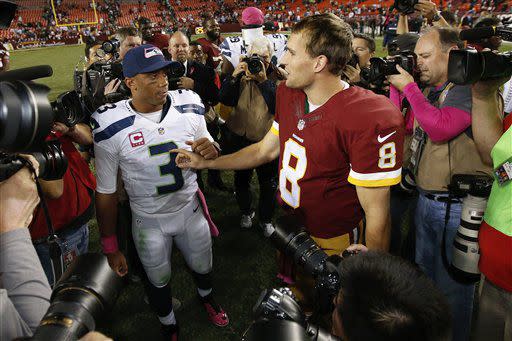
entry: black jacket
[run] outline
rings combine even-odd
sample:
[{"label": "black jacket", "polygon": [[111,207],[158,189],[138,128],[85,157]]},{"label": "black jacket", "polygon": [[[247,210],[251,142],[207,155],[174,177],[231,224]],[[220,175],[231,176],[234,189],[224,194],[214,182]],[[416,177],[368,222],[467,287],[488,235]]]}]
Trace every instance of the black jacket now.
[{"label": "black jacket", "polygon": [[219,101],[219,89],[215,83],[215,72],[212,68],[196,62],[189,60],[187,63],[187,69],[186,76],[194,80],[194,90],[200,97],[205,105],[215,106]]}]

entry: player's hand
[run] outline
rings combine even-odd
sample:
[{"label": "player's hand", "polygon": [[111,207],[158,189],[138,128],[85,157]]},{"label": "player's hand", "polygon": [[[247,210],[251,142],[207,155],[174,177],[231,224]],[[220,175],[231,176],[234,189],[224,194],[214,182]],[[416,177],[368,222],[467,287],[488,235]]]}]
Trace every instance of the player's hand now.
[{"label": "player's hand", "polygon": [[117,251],[113,253],[106,254],[108,261],[109,264],[112,269],[118,276],[122,277],[126,275],[128,271],[128,268],[126,259],[122,252],[118,251]]},{"label": "player's hand", "polygon": [[121,83],[121,80],[117,78],[113,78],[109,83],[107,83],[104,89],[104,95],[107,95],[111,93],[115,93],[119,87]]},{"label": "player's hand", "polygon": [[387,76],[387,80],[401,92],[402,92],[405,87],[409,84],[414,82],[414,78],[408,72],[398,65],[397,64],[396,68],[400,73],[401,74],[391,75]]},{"label": "player's hand", "polygon": [[429,20],[432,20],[435,15],[437,14],[437,10],[436,5],[435,3],[429,0],[418,0],[418,3],[413,7],[420,13]]},{"label": "player's hand", "polygon": [[201,155],[204,159],[208,160],[210,159],[214,159],[218,157],[218,150],[216,149],[214,144],[208,138],[204,137],[194,141],[186,141],[187,145],[191,146],[193,152]]},{"label": "player's hand", "polygon": [[180,168],[184,168],[203,169],[207,168],[207,162],[203,157],[198,154],[182,149],[174,149],[169,152],[173,153],[177,153],[175,161],[176,165]]},{"label": "player's hand", "polygon": [[194,85],[195,83],[193,79],[188,77],[181,77],[177,83],[179,89],[194,89]]},{"label": "player's hand", "polygon": [[344,70],[343,71],[344,75],[348,78],[348,83],[353,84],[357,83],[361,81],[360,74],[361,69],[360,68],[358,64],[354,67],[350,65],[346,65]]}]

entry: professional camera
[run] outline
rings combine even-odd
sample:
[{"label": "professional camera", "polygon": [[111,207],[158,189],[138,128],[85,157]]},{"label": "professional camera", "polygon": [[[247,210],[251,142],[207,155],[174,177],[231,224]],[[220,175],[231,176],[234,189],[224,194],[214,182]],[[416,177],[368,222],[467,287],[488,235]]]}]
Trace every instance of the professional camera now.
[{"label": "professional camera", "polygon": [[315,288],[317,298],[316,301],[317,305],[315,308],[318,313],[322,314],[332,311],[333,306],[332,301],[339,291],[340,285],[340,280],[337,267],[342,259],[339,255],[328,256],[314,241],[304,229],[298,219],[293,215],[286,215],[277,219],[275,226],[275,231],[271,234],[269,238],[276,248],[287,256],[294,260],[294,263],[300,266],[309,274],[314,278],[316,283]]},{"label": "professional camera", "polygon": [[245,57],[242,61],[247,63],[249,73],[253,74],[254,75],[260,73],[264,68],[264,61],[260,56],[256,54],[251,54],[253,55]]},{"label": "professional camera", "polygon": [[176,61],[172,61],[168,68],[168,76],[169,90],[174,90],[178,89],[178,83],[181,77],[184,77],[186,72],[185,65],[180,62]]},{"label": "professional camera", "polygon": [[78,257],[68,268],[55,287],[52,293],[50,306],[33,335],[32,340],[76,340],[96,328],[96,322],[104,313],[112,308],[121,289],[122,281],[111,269],[104,255],[96,253],[87,253]]},{"label": "professional camera", "polygon": [[347,61],[347,65],[349,65],[355,68],[356,68],[359,63],[359,57],[354,53],[353,52],[351,58]]},{"label": "professional camera", "polygon": [[31,82],[34,79],[52,76],[52,69],[48,66],[37,66],[0,73],[0,127],[0,148],[3,152],[0,156],[0,180],[5,180],[24,166],[24,160],[14,154],[7,154],[21,152],[32,153],[40,163],[41,177],[47,180],[54,180],[63,176],[67,168],[67,161],[59,145],[56,141],[45,142],[54,122],[59,121],[69,125],[78,122],[82,116],[80,103],[73,103],[76,94],[71,93],[62,94],[53,104],[53,109],[47,97],[49,87]]},{"label": "professional camera", "polygon": [[289,288],[282,288],[278,289],[269,289],[262,292],[257,302],[253,308],[254,321],[244,334],[242,340],[246,341],[273,340],[277,341],[292,340],[304,341],[308,340],[325,341],[334,341],[339,339],[324,330],[308,322],[307,318],[294,298]]},{"label": "professional camera", "polygon": [[102,43],[101,52],[100,51],[100,57],[104,57],[101,54],[102,52],[105,56],[107,54],[111,54],[115,56],[118,52],[120,47],[120,43],[119,40],[115,39],[108,40]]},{"label": "professional camera", "polygon": [[459,281],[472,283],[480,280],[480,272],[478,266],[480,256],[478,240],[479,229],[482,222],[493,180],[490,176],[484,175],[475,175],[457,174],[453,176],[449,189],[451,194],[455,197],[463,197],[462,204],[461,221],[453,245],[453,256],[450,270]]},{"label": "professional camera", "polygon": [[81,100],[76,90],[72,90],[63,93],[59,95],[55,101],[51,102],[51,106],[54,112],[55,116],[55,121],[63,123],[68,127],[72,127],[79,123],[83,122],[85,118],[84,109],[83,109]]},{"label": "professional camera", "polygon": [[[44,142],[41,146],[41,151],[37,152],[32,152],[31,155],[39,162],[39,177],[46,181],[61,179],[64,175],[68,166],[68,161],[64,153],[61,148],[61,143],[57,140],[51,140],[53,141]],[[0,182],[7,179],[25,166],[25,162],[23,158],[18,155],[0,152]]]},{"label": "professional camera", "polygon": [[399,12],[403,14],[410,14],[416,11],[414,7],[417,3],[418,5],[418,0],[395,0],[393,6]]},{"label": "professional camera", "polygon": [[375,57],[370,59],[369,79],[370,83],[380,83],[384,80],[386,76],[390,75],[399,74],[399,73],[396,67],[398,65],[408,72],[415,78],[417,78],[418,74],[416,59],[416,55],[412,52],[408,51],[403,51],[398,54],[387,58],[387,59]]},{"label": "professional camera", "polygon": [[512,76],[512,52],[495,53],[491,51],[478,52],[472,49],[465,49],[463,50],[454,50],[450,51],[448,69],[448,80],[453,83],[462,85],[475,83],[481,80],[485,80]]}]

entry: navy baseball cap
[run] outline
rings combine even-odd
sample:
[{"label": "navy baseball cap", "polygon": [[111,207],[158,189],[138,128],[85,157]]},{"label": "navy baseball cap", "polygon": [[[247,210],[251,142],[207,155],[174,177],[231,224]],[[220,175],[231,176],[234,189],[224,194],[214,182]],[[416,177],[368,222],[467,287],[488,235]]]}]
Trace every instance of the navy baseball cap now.
[{"label": "navy baseball cap", "polygon": [[125,77],[132,77],[142,73],[149,73],[168,67],[172,62],[166,60],[161,50],[157,47],[149,44],[145,44],[131,49],[128,51],[122,61],[123,73]]}]

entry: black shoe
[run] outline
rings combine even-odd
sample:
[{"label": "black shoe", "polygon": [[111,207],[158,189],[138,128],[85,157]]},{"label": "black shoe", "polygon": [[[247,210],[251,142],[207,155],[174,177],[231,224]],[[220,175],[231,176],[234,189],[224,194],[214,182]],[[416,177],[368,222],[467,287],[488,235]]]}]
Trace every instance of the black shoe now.
[{"label": "black shoe", "polygon": [[164,340],[169,341],[178,341],[179,333],[179,325],[177,324],[174,324],[170,325],[161,325],[161,333],[163,337]]}]

